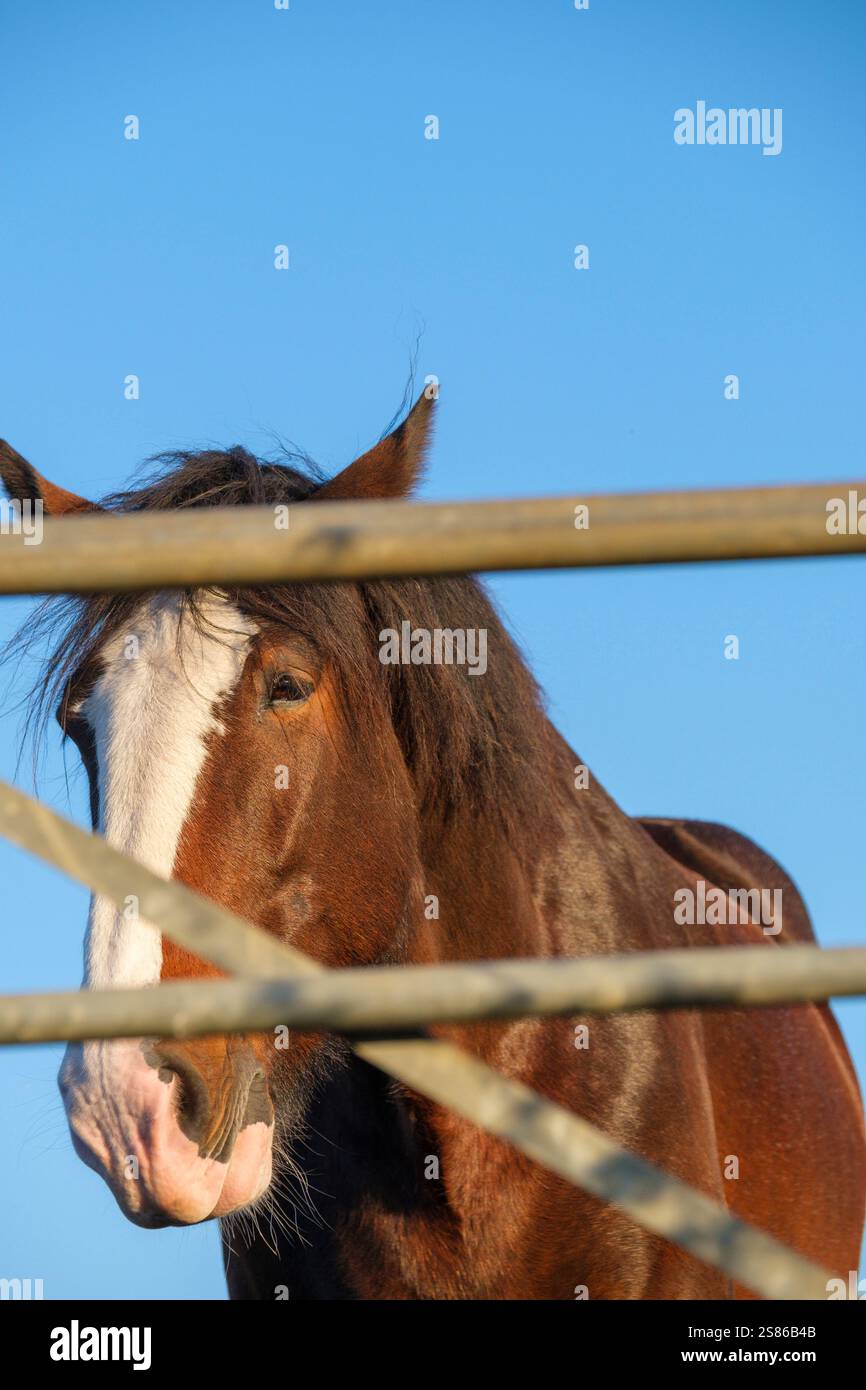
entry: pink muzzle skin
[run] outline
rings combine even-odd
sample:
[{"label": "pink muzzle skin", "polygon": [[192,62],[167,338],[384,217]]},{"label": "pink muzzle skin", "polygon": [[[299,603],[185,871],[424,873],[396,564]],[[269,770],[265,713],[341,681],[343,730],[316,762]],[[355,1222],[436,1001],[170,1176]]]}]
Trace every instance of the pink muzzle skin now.
[{"label": "pink muzzle skin", "polygon": [[230,1213],[259,1199],[271,1181],[273,1124],[260,1119],[242,1126],[222,1146],[220,1159],[203,1154],[198,1143],[184,1133],[179,1122],[180,1076],[166,1075],[145,1060],[140,1040],[69,1044],[58,1076],[75,1150],[84,1162],[105,1179],[126,1217],[143,1227],[193,1224]]}]

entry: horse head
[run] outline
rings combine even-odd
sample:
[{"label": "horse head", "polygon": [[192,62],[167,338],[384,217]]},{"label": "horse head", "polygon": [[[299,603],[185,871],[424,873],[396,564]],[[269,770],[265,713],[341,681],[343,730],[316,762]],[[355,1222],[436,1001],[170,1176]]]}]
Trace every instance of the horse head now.
[{"label": "horse head", "polygon": [[[93,823],[110,843],[167,878],[171,876],[331,967],[435,957],[424,907],[423,814],[465,784],[483,788],[485,764],[494,778],[495,746],[506,730],[492,728],[484,685],[452,667],[384,666],[378,636],[410,617],[427,628],[452,629],[472,620],[501,632],[476,582],[463,579],[99,596],[77,601],[57,653],[57,717],[88,772]],[[219,1036],[189,1042],[162,1038],[71,1044],[59,1079],[75,1147],[83,1160],[105,1178],[127,1217],[144,1226],[197,1222],[255,1204],[266,1191],[315,1080],[342,1055],[336,1039],[284,1036]],[[418,478],[429,436],[434,403],[423,394],[400,426],[327,483],[286,464],[263,464],[243,450],[164,456],[147,486],[106,499],[106,508],[127,511],[258,503],[266,526],[272,509],[329,500],[404,497]],[[135,909],[94,896],[87,926],[84,983],[88,988],[151,987],[162,981],[216,977],[218,969],[167,939]],[[41,503],[50,517],[99,508],[48,481],[7,446],[0,458],[9,493]],[[508,700],[520,683],[504,677]]]}]

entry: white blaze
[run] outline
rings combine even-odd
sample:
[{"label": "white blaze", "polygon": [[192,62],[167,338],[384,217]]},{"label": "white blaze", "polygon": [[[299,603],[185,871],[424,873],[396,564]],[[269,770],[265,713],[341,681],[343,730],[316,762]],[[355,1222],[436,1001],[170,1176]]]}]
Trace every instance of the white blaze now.
[{"label": "white blaze", "polygon": [[[98,772],[100,829],[108,842],[168,879],[206,754],[207,735],[221,730],[214,709],[239,681],[254,628],[229,602],[214,595],[201,596],[200,607],[206,621],[200,630],[177,594],[149,599],[136,614],[127,631],[114,636],[103,649],[104,668],[81,710],[94,734]],[[119,912],[108,899],[96,895],[91,902],[85,951],[85,982],[92,987],[149,985],[159,981],[162,957],[161,932],[131,912]]]}]

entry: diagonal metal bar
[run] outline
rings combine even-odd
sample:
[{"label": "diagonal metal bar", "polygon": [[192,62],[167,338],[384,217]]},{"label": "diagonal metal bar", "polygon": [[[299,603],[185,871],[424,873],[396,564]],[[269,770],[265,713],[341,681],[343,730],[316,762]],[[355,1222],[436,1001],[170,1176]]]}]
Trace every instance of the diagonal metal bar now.
[{"label": "diagonal metal bar", "polygon": [[[424,1039],[355,1042],[355,1051],[368,1062],[511,1144],[552,1171],[626,1212],[639,1225],[669,1240],[768,1299],[825,1299],[831,1274],[763,1233],[732,1216],[723,1206],[616,1144],[586,1121],[490,1068],[449,1041]],[[269,979],[321,971],[324,967],[172,881],[168,882],[9,785],[0,782],[0,833],[121,905],[132,894],[138,897],[141,915],[183,945],[227,970]]]},{"label": "diagonal metal bar", "polygon": [[166,881],[139,863],[113,848],[102,838],[89,833],[8,784],[0,781],[0,832],[18,846],[33,853],[88,888],[122,906],[128,897],[136,898],[140,917],[155,924],[174,941],[229,973],[260,978],[282,978],[317,971],[317,964],[249,923],[175,881]]}]

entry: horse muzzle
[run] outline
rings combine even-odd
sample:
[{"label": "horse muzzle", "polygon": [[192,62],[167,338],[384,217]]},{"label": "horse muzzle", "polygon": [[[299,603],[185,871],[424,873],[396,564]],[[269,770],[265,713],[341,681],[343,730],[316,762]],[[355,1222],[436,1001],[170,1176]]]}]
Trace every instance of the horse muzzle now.
[{"label": "horse muzzle", "polygon": [[248,1043],[226,1038],[193,1044],[132,1040],[69,1044],[58,1077],[75,1149],[82,1159],[106,1180],[126,1217],[144,1227],[191,1224],[226,1215],[257,1200],[266,1191],[272,1176],[273,1111],[264,1073]]}]

